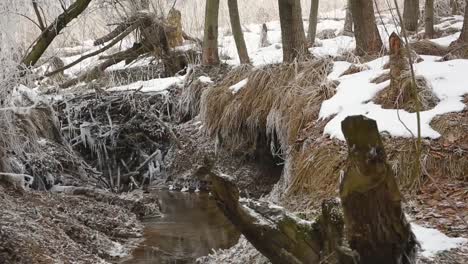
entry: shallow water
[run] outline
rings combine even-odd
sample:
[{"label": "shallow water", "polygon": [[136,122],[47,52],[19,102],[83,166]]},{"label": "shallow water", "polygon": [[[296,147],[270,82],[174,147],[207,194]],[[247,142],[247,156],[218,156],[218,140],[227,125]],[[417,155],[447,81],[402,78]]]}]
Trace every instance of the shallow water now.
[{"label": "shallow water", "polygon": [[207,255],[214,249],[224,249],[233,246],[239,240],[239,234],[231,224],[217,207],[215,201],[210,198],[208,194],[202,193],[190,193],[163,191],[157,191],[162,212],[165,215],[161,218],[156,218],[148,219],[145,223],[144,241],[135,249],[132,255],[132,259],[128,260],[122,263],[129,264],[178,264],[195,263],[196,258]]}]

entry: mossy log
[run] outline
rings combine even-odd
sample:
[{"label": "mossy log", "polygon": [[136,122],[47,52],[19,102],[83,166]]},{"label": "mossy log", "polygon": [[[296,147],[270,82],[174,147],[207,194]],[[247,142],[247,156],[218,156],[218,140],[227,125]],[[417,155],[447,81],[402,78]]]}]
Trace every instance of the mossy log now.
[{"label": "mossy log", "polygon": [[[228,176],[220,176],[212,172],[208,172],[212,182],[212,191],[219,207],[226,216],[249,241],[258,250],[274,264],[296,264],[305,263],[309,264],[320,263],[323,259],[327,259],[328,263],[353,263],[350,255],[342,248],[343,238],[343,221],[339,202],[335,200],[325,201],[323,206],[324,214],[315,222],[302,220],[286,212],[283,208],[264,202],[244,199],[239,203],[239,190]],[[338,256],[332,258],[329,256]]]},{"label": "mossy log", "polygon": [[360,264],[371,264],[378,263],[383,264],[414,263],[417,243],[403,212],[401,204],[401,195],[396,182],[394,173],[386,161],[386,156],[383,144],[375,121],[362,116],[349,116],[342,123],[342,130],[347,142],[349,150],[345,173],[340,185],[340,194],[343,206],[344,220],[347,231],[347,238],[351,248],[359,254]]}]

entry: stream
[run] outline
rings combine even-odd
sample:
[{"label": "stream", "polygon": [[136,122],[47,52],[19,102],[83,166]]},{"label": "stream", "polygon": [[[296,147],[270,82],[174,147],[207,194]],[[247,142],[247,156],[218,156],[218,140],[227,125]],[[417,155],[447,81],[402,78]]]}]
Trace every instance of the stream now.
[{"label": "stream", "polygon": [[237,243],[240,235],[235,228],[226,218],[218,208],[214,200],[206,193],[169,192],[171,191],[156,190],[161,207],[163,217],[157,218],[153,218],[145,220],[144,241],[134,250],[130,259],[122,263],[127,264],[182,264],[195,263],[196,258],[207,255],[212,252],[212,249],[225,249],[230,247]]}]

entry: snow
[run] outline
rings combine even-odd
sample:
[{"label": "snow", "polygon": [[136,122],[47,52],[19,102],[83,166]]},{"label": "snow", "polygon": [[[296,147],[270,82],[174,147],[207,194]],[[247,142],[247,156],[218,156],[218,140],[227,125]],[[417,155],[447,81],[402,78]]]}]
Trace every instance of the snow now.
[{"label": "snow", "polygon": [[[338,74],[345,68],[346,63],[341,62],[337,64],[337,68],[329,75],[329,79],[334,79],[340,81],[336,94],[331,98],[323,102],[318,117],[322,119],[334,116],[332,120],[325,126],[324,133],[334,138],[345,140],[341,130],[341,123],[347,116],[356,115],[363,115],[377,121],[380,132],[387,131],[391,136],[410,137],[417,134],[416,114],[394,109],[385,109],[371,101],[377,93],[389,85],[389,81],[378,84],[371,83],[370,80],[388,71],[381,68],[387,60],[388,56],[366,63],[371,68],[365,71],[337,78]],[[468,93],[468,85],[466,85],[466,70],[468,66],[468,60],[455,60],[444,62],[437,62],[435,56],[422,56],[425,61],[415,64],[416,74],[424,76],[429,83],[434,93],[440,100],[439,104],[431,110],[421,112],[421,131],[422,137],[437,138],[441,135],[430,127],[430,122],[435,116],[447,113],[462,111],[465,106],[461,100],[463,95]],[[410,131],[406,129],[402,122],[408,127]]]},{"label": "snow", "polygon": [[460,35],[459,31],[458,33],[454,33],[454,34],[439,38],[435,39],[431,39],[431,41],[437,44],[442,46],[447,47],[454,41],[458,39]]},{"label": "snow", "polygon": [[185,76],[177,76],[179,77],[174,77],[154,79],[146,81],[140,81],[136,82],[126,85],[115,87],[108,89],[108,91],[120,91],[139,90],[139,88],[141,92],[163,92],[173,85],[178,85],[183,83]]},{"label": "snow", "polygon": [[112,247],[108,252],[109,256],[113,257],[117,257],[121,258],[127,256],[128,254],[128,253],[124,246],[121,244],[117,242],[112,242]]},{"label": "snow", "polygon": [[447,236],[438,230],[429,228],[423,227],[419,225],[412,223],[411,226],[414,233],[417,239],[421,245],[421,255],[427,258],[432,258],[439,252],[448,250],[459,247],[464,244],[468,242],[468,239],[464,238],[452,238]]},{"label": "snow", "polygon": [[248,78],[247,78],[243,80],[242,80],[238,83],[229,87],[229,91],[230,89],[232,93],[235,94],[241,90],[248,82]]},{"label": "snow", "polygon": [[210,77],[206,76],[200,76],[198,79],[200,82],[209,84],[213,83],[213,82]]}]

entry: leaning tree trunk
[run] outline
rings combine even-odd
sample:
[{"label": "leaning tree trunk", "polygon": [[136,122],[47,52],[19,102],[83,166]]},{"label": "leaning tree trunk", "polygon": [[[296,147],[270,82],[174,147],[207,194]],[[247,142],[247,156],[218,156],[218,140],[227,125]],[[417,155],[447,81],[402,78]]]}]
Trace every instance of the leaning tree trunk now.
[{"label": "leaning tree trunk", "polygon": [[394,264],[398,263],[407,264],[414,263],[417,243],[414,235],[402,209],[401,200],[401,195],[398,188],[393,170],[386,161],[386,153],[375,121],[362,116],[352,116],[346,118],[342,123],[342,129],[349,149],[345,173],[340,186],[340,195],[343,206],[344,218],[349,246],[359,254],[360,264]]},{"label": "leaning tree trunk", "polygon": [[377,55],[383,50],[383,46],[382,42],[377,26],[375,22],[375,18],[373,4],[373,0],[351,0],[351,8],[354,25],[354,28],[356,40],[356,51],[357,55],[361,56],[366,55]]},{"label": "leaning tree trunk", "polygon": [[433,38],[434,36],[434,0],[426,0],[425,7],[425,37],[428,38]]},{"label": "leaning tree trunk", "polygon": [[241,26],[239,13],[237,0],[228,0],[228,4],[230,19],[232,30],[232,31],[235,41],[238,53],[238,54],[241,64],[249,64],[250,62],[245,42],[244,37]]},{"label": "leaning tree trunk", "polygon": [[311,0],[311,7],[309,19],[308,38],[308,40],[311,45],[314,44],[316,35],[317,24],[318,20],[318,16],[319,0]]},{"label": "leaning tree trunk", "polygon": [[205,18],[205,22],[204,37],[203,46],[202,63],[205,65],[215,65],[220,63],[218,51],[218,22],[219,4],[219,0],[206,0]]},{"label": "leaning tree trunk", "polygon": [[291,62],[295,59],[303,55],[308,54],[305,33],[302,20],[302,12],[300,2],[300,0],[278,0],[279,8],[280,19],[282,40],[283,48],[283,62]]},{"label": "leaning tree trunk", "polygon": [[403,17],[405,29],[409,31],[417,31],[418,26],[419,12],[419,0],[405,0],[404,3],[404,8]]},{"label": "leaning tree trunk", "polygon": [[55,38],[67,25],[71,21],[77,17],[87,8],[91,1],[92,0],[76,0],[73,4],[60,15],[43,31],[29,53],[22,59],[22,64],[28,67],[35,65],[39,59],[49,46]]},{"label": "leaning tree trunk", "polygon": [[343,35],[348,36],[353,36],[353,21],[351,9],[351,0],[348,0],[347,2],[346,11],[345,22],[343,31]]}]

